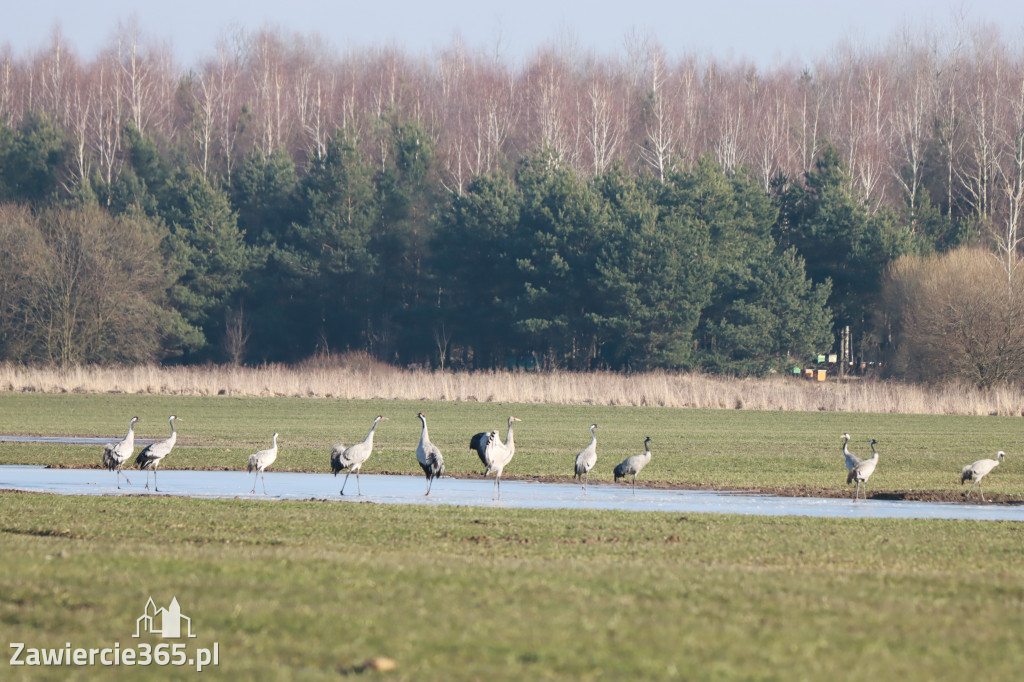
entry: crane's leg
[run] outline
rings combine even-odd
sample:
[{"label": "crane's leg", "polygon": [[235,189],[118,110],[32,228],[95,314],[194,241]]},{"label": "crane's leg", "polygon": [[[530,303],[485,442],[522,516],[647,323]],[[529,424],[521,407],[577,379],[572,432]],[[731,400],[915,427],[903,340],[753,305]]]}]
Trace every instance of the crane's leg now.
[{"label": "crane's leg", "polygon": [[430,494],[431,487],[432,481],[432,479],[428,474],[427,479],[427,488],[425,496],[429,496]]},{"label": "crane's leg", "polygon": [[343,485],[340,492],[340,495],[344,496],[344,489],[351,471],[349,470],[346,474],[346,476],[343,482]]},{"label": "crane's leg", "polygon": [[859,498],[859,492],[860,484],[859,479],[856,483],[854,502],[857,502]]},{"label": "crane's leg", "polygon": [[259,475],[259,471],[257,469],[254,475],[254,483],[253,487],[250,494],[254,494],[257,481]]},{"label": "crane's leg", "polygon": [[632,487],[633,495],[635,495],[636,475],[637,474],[634,474],[633,479],[633,485]]},{"label": "crane's leg", "polygon": [[985,502],[985,500],[983,492],[983,485],[981,481],[979,479],[979,490],[982,502]]},{"label": "crane's leg", "polygon": [[264,495],[265,494],[267,494],[265,483],[265,471],[261,470],[260,472],[261,480],[263,484]]},{"label": "crane's leg", "polygon": [[[153,473],[154,483],[154,491],[159,492],[157,481],[157,469],[154,465]],[[148,477],[147,480],[148,482]]]},{"label": "crane's leg", "polygon": [[357,496],[361,496],[360,475],[360,473],[357,469],[356,473],[357,479]]},{"label": "crane's leg", "polygon": [[145,489],[148,490],[149,490],[149,482],[148,484],[149,473],[147,469],[146,474],[146,480]]}]

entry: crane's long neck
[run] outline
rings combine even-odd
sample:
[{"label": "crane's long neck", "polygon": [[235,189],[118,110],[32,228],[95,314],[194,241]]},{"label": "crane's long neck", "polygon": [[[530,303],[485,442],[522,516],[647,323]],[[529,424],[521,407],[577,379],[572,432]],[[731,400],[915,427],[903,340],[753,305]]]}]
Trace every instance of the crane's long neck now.
[{"label": "crane's long neck", "polygon": [[373,443],[373,440],[375,429],[378,424],[380,420],[375,420],[367,436],[364,440],[364,443],[371,444]]},{"label": "crane's long neck", "polygon": [[848,444],[849,440],[845,438],[843,443],[842,448],[844,455],[848,456],[852,455],[851,454],[848,449]]},{"label": "crane's long neck", "polygon": [[422,424],[421,436],[420,440],[421,444],[425,444],[429,441],[427,425],[425,419],[421,418]]},{"label": "crane's long neck", "polygon": [[508,421],[508,427],[505,445],[510,448],[514,445],[513,426],[513,420]]}]

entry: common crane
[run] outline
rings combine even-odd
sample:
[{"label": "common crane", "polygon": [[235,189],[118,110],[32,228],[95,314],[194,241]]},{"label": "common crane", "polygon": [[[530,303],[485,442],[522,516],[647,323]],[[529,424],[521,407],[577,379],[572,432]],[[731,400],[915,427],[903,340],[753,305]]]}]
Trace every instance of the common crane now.
[{"label": "common crane", "polygon": [[851,438],[850,433],[843,433],[843,441],[842,448],[844,456],[846,468],[848,472],[863,460],[852,454],[848,449],[848,444]]},{"label": "common crane", "polygon": [[965,496],[965,499],[969,497],[976,483],[979,487],[982,501],[985,501],[981,484],[982,479],[998,465],[1002,462],[1005,456],[1005,452],[998,451],[995,460],[991,459],[982,459],[974,462],[962,468],[961,481],[961,485],[968,480],[972,480],[972,485]]},{"label": "common crane", "polygon": [[[123,465],[132,456],[134,447],[134,424],[140,419],[136,416],[133,416],[130,421],[128,430],[126,436],[121,440],[116,443],[108,443],[104,445],[102,460],[103,465],[109,470],[115,470],[117,479],[117,488],[120,489],[120,485],[119,481]],[[130,485],[130,481],[125,474],[126,482]]]},{"label": "common crane", "polygon": [[422,423],[421,437],[416,450],[417,461],[422,469],[427,480],[427,488],[426,495],[429,496],[433,479],[443,476],[445,471],[443,457],[439,450],[429,439],[426,418],[423,412],[419,412],[418,417]]},{"label": "common crane", "polygon": [[597,456],[596,445],[597,445],[596,434],[597,424],[593,424],[589,427],[592,435],[592,442],[578,454],[575,460],[574,469],[574,479],[578,478],[583,481],[583,488],[585,495],[587,492],[587,485],[589,481],[589,472],[594,466],[597,460]]},{"label": "common crane", "polygon": [[865,492],[864,499],[867,499],[866,485],[868,480],[873,473],[877,465],[879,456],[878,452],[875,446],[877,441],[871,438],[870,443],[873,453],[871,458],[862,460],[849,470],[847,478],[847,484],[856,481],[857,485],[855,492],[854,502],[858,500],[861,483],[863,483]]},{"label": "common crane", "polygon": [[340,494],[344,496],[344,488],[351,473],[357,473],[357,494],[361,496],[359,473],[362,466],[372,453],[374,432],[379,423],[388,419],[379,414],[375,419],[367,436],[363,441],[347,448],[341,443],[335,444],[332,449],[330,458],[332,470],[335,476],[341,471],[346,470],[346,474]]},{"label": "common crane", "polygon": [[248,471],[251,472],[255,471],[254,481],[254,485],[251,493],[255,493],[256,477],[260,477],[263,482],[264,493],[266,494],[265,479],[264,471],[276,460],[278,452],[278,433],[274,433],[272,447],[255,453],[249,456],[248,461]]},{"label": "common crane", "polygon": [[[470,449],[476,451],[481,462],[485,467],[485,477],[488,472],[486,469],[488,466],[485,453],[487,440],[491,432],[481,432],[472,436],[470,443]],[[510,453],[510,457],[514,455],[515,449],[513,430],[513,423],[523,421],[511,415],[508,420],[508,428],[505,443],[505,447]]]},{"label": "common crane", "polygon": [[629,457],[615,467],[613,472],[615,482],[627,476],[632,475],[633,479],[632,484],[634,496],[635,490],[636,477],[640,472],[650,461],[652,456],[649,447],[650,437],[645,437],[644,442],[644,452],[638,455],[634,455]]},{"label": "common crane", "polygon": [[488,435],[484,445],[484,459],[486,467],[485,476],[493,472],[495,476],[494,493],[499,500],[501,496],[500,485],[500,479],[504,469],[510,462],[514,454],[514,449],[510,449],[500,441],[498,430],[493,430]]},{"label": "common crane", "polygon": [[175,445],[177,436],[175,426],[176,415],[171,415],[168,420],[171,428],[171,434],[167,439],[153,443],[142,450],[136,459],[136,462],[141,469],[147,470],[146,490],[149,490],[148,479],[148,470],[152,468],[153,474],[155,491],[159,492],[157,481],[157,469],[163,458],[169,454]]}]

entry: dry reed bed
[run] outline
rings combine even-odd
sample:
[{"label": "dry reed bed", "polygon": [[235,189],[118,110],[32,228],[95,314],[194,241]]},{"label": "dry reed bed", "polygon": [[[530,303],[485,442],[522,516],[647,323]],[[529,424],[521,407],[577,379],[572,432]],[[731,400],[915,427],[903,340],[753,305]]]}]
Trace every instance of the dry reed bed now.
[{"label": "dry reed bed", "polygon": [[446,372],[402,369],[374,363],[333,367],[269,365],[254,368],[229,366],[167,367],[162,366],[37,368],[0,363],[0,391],[60,393],[107,393],[261,397],[270,396],[357,399],[386,399],[681,407],[688,408],[1018,416],[1024,414],[1021,389],[1012,387],[981,390],[961,384],[930,387],[869,380],[818,383],[785,376],[740,379],[693,373],[654,372],[637,374],[602,372]]}]

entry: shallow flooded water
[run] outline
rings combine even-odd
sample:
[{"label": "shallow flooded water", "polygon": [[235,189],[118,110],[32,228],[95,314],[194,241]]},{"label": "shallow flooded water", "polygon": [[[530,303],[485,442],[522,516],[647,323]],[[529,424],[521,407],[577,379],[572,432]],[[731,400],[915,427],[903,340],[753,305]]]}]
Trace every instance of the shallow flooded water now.
[{"label": "shallow flooded water", "polygon": [[426,485],[424,477],[361,474],[358,497],[356,476],[350,476],[344,497],[338,496],[344,476],[316,473],[267,472],[265,476],[267,494],[263,493],[262,479],[256,481],[256,494],[252,494],[254,475],[243,471],[166,470],[158,473],[160,493],[145,490],[146,473],[136,469],[125,471],[132,484],[125,483],[122,473],[122,489],[117,489],[114,472],[97,469],[50,469],[40,466],[0,465],[0,488],[74,495],[109,495],[154,494],[201,498],[287,499],[292,500],[316,499],[393,504],[446,505],[511,508],[609,509],[617,510],[804,516],[847,518],[914,518],[1024,521],[1024,508],[1018,506],[953,504],[906,501],[868,500],[854,503],[851,499],[777,497],[748,492],[732,492],[637,489],[635,496],[627,485],[591,485],[586,496],[579,485],[503,480],[500,499],[493,499],[494,479],[465,479],[447,478],[435,480],[430,497],[425,496]]}]

